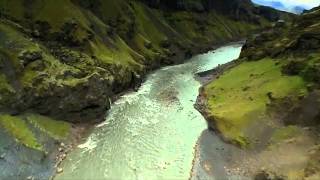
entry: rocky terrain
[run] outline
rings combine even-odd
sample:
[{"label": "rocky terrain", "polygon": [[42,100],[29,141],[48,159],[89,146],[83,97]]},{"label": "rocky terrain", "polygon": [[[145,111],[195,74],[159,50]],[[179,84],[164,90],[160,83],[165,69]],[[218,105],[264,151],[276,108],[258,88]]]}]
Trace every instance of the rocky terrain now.
[{"label": "rocky terrain", "polygon": [[210,127],[220,134],[223,139],[241,148],[254,155],[254,160],[240,159],[239,164],[250,163],[245,168],[256,174],[256,179],[319,179],[319,158],[320,151],[319,147],[320,97],[319,90],[320,66],[320,35],[320,11],[319,7],[311,10],[294,19],[292,23],[280,21],[274,24],[273,28],[251,37],[244,45],[239,59],[226,66],[218,67],[211,76],[211,81],[207,82],[200,91],[197,107],[207,119]]},{"label": "rocky terrain", "polygon": [[[91,123],[103,121],[106,113],[117,94],[139,85],[143,80],[144,75],[148,72],[163,65],[177,64],[196,53],[206,51],[215,45],[242,38],[262,28],[270,27],[270,22],[280,19],[288,19],[293,16],[265,7],[256,7],[248,0],[211,1],[189,0],[176,1],[168,0],[103,0],[58,0],[54,1],[46,0],[1,0],[0,5],[0,128],[3,135],[0,139],[0,168],[5,170],[0,174],[0,178],[46,178],[52,174],[56,154],[69,148],[59,142],[66,141],[80,125],[75,126],[69,123]],[[57,157],[57,162],[66,157],[63,153]],[[40,168],[34,168],[36,164]]]}]

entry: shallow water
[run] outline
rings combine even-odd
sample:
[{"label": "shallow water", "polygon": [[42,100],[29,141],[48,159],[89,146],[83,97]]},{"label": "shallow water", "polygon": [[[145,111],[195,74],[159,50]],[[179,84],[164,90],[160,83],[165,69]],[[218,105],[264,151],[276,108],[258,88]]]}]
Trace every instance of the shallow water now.
[{"label": "shallow water", "polygon": [[197,97],[200,84],[194,79],[194,75],[198,72],[205,71],[213,68],[220,64],[226,63],[238,57],[241,49],[241,45],[230,45],[205,54],[196,56],[184,64],[162,68],[149,75],[146,81],[137,92],[128,93],[117,100],[109,111],[105,122],[97,126],[84,144],[79,145],[67,158],[62,165],[64,171],[55,178],[56,180],[71,179],[149,179],[189,179],[192,167],[192,163],[194,156],[194,148],[198,139],[201,134],[207,127],[205,120],[193,106]]}]

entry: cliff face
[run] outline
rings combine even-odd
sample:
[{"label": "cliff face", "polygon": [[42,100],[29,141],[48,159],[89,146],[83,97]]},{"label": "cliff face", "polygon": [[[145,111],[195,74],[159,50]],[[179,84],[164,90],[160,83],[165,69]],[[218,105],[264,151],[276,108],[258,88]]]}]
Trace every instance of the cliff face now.
[{"label": "cliff face", "polygon": [[[249,1],[228,3],[221,1],[173,1],[126,1],[122,0],[116,1],[110,0],[102,1],[74,0],[42,1],[38,0],[32,1],[22,0],[6,1],[1,1],[0,6],[2,10],[0,27],[1,35],[0,43],[1,71],[1,90],[0,109],[15,115],[25,111],[30,111],[74,122],[93,120],[102,120],[105,110],[109,108],[109,100],[113,95],[136,85],[147,70],[155,68],[162,64],[171,64],[178,63],[195,52],[210,47],[211,45],[242,37],[253,30],[269,24],[267,18],[259,14]],[[195,8],[196,4],[210,8],[206,11],[185,11],[189,5]],[[255,17],[255,22],[241,16],[234,18],[234,13]],[[147,7],[144,3],[154,6],[159,4],[159,9]],[[172,7],[172,11],[161,9],[162,6]],[[242,5],[249,8],[242,12]],[[224,16],[228,12],[235,12],[228,16]]]},{"label": "cliff face", "polygon": [[[320,40],[319,36],[320,28],[319,24],[320,16],[320,8],[316,8],[296,18],[292,24],[284,21],[279,21],[269,30],[249,38],[242,50],[240,57],[235,63],[234,67],[227,69],[216,79],[203,87],[199,99],[202,113],[207,116],[210,126],[220,132],[223,138],[246,149],[258,151],[256,155],[258,166],[264,166],[264,172],[258,174],[256,178],[269,176],[267,170],[289,179],[318,179],[320,165],[317,157],[320,153],[319,146],[320,85],[320,66]],[[303,158],[289,160],[285,158],[294,156]],[[286,155],[280,154],[284,151]]]}]

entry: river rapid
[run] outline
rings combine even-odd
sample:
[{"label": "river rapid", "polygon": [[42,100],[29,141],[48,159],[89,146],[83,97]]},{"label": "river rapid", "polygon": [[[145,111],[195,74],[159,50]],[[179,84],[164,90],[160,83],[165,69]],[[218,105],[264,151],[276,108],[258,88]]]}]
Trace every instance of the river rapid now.
[{"label": "river rapid", "polygon": [[64,180],[75,179],[79,180],[104,179],[118,179],[122,180],[131,179],[189,179],[191,174],[197,141],[200,136],[207,128],[206,121],[194,107],[194,106],[201,84],[194,78],[196,73],[212,69],[220,64],[227,63],[234,59],[238,58],[241,50],[241,44],[232,44],[194,57],[180,65],[165,67],[150,74],[137,92],[131,92],[121,97],[113,104],[106,117],[106,121],[96,126],[90,136],[81,144],[70,153],[67,158],[62,164],[63,172],[55,177],[56,180]]}]

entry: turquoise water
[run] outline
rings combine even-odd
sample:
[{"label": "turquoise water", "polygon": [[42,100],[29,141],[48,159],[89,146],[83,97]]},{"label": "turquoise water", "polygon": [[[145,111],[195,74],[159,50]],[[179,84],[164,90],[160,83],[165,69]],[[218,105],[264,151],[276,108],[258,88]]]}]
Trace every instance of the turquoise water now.
[{"label": "turquoise water", "polygon": [[109,111],[106,121],[96,127],[85,143],[80,145],[70,154],[61,166],[65,170],[54,179],[61,180],[75,179],[80,180],[103,179],[145,179],[149,180],[154,179],[189,179],[194,155],[194,148],[201,132],[207,128],[205,120],[193,106],[197,97],[200,83],[194,79],[194,75],[198,72],[205,71],[213,68],[220,64],[226,63],[238,57],[241,49],[241,45],[230,45],[205,54],[195,56],[184,64],[162,68],[149,75],[146,81],[137,92],[128,93],[117,100]]}]

